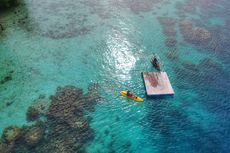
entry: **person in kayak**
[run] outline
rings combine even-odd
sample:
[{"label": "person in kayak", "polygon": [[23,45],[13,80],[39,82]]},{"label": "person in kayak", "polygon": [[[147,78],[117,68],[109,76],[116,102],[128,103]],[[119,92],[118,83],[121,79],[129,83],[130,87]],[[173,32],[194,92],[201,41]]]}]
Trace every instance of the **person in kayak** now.
[{"label": "person in kayak", "polygon": [[132,97],[134,95],[129,91],[127,91],[127,95],[128,97]]},{"label": "person in kayak", "polygon": [[154,55],[151,59],[151,63],[154,65],[157,65],[158,63],[158,61],[156,57]]},{"label": "person in kayak", "polygon": [[127,97],[134,98],[136,98],[136,96],[132,93],[129,91],[127,91]]},{"label": "person in kayak", "polygon": [[156,57],[154,55],[151,59],[151,62],[154,67],[159,71],[160,71],[160,66],[158,61]]}]

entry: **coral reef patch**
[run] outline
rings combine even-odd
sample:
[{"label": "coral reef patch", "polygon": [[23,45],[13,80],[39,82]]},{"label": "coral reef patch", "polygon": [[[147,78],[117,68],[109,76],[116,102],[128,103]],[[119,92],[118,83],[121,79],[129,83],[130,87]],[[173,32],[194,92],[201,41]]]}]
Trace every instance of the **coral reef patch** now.
[{"label": "coral reef patch", "polygon": [[35,99],[30,107],[34,108],[35,109],[39,112],[39,114],[44,116],[45,114],[46,116],[46,113],[49,107],[50,103],[50,99],[45,97],[45,95],[41,95],[36,99]]},{"label": "coral reef patch", "polygon": [[202,27],[194,26],[190,21],[186,20],[182,20],[181,22],[180,20],[180,30],[185,40],[193,44],[203,44],[208,43],[212,40],[212,36],[210,32],[206,29]]},{"label": "coral reef patch", "polygon": [[[19,21],[17,21],[22,28],[27,31],[35,33],[39,35],[53,39],[58,39],[71,38],[80,36],[88,34],[92,29],[94,27],[88,22],[88,18],[86,14],[82,13],[79,13],[75,10],[79,10],[82,9],[80,2],[74,2],[69,0],[65,1],[60,0],[55,2],[42,0],[40,1],[32,1],[30,4],[32,9],[31,10],[27,10],[27,8],[23,8],[24,11],[20,13]],[[29,11],[33,12],[34,13],[29,13]],[[65,11],[65,10],[69,10],[70,11]]]},{"label": "coral reef patch", "polygon": [[132,12],[137,13],[143,12],[147,12],[151,11],[157,2],[160,2],[157,0],[152,1],[154,0],[133,0],[131,1],[127,1],[127,5],[130,9]]},{"label": "coral reef patch", "polygon": [[40,118],[41,117],[45,116],[50,104],[50,100],[45,97],[44,95],[41,95],[35,100],[34,101],[30,107],[28,107],[26,115],[27,121],[34,121]]},{"label": "coral reef patch", "polygon": [[39,118],[40,115],[38,110],[37,109],[33,107],[29,107],[26,114],[28,122],[29,121],[33,121]]},{"label": "coral reef patch", "polygon": [[90,141],[94,138],[94,132],[91,128],[88,120],[84,115],[90,111],[94,111],[94,106],[96,105],[96,101],[100,98],[100,96],[97,90],[97,84],[92,84],[89,88],[88,93],[84,94],[82,89],[72,86],[58,87],[55,95],[50,96],[50,104],[46,110],[45,114],[43,114],[45,119],[41,120],[40,121],[39,117],[41,113],[40,106],[38,103],[45,100],[45,96],[40,96],[31,107],[28,108],[27,115],[27,119],[30,121],[37,121],[32,125],[28,126],[24,126],[20,128],[13,125],[6,128],[3,133],[0,143],[0,152],[24,152],[22,153],[32,152],[37,153],[48,152],[52,153],[63,152],[69,153],[82,152],[84,151],[85,144]]},{"label": "coral reef patch", "polygon": [[110,18],[114,15],[112,13],[113,9],[127,9],[131,10],[132,13],[137,14],[144,12],[148,12],[153,11],[154,7],[156,7],[158,3],[163,2],[159,0],[132,0],[122,1],[112,0],[107,2],[109,3],[106,3],[106,7],[104,2],[87,0],[83,2],[85,5],[90,7],[93,13],[97,14],[100,18],[105,19]]},{"label": "coral reef patch", "polygon": [[18,126],[12,125],[10,126],[5,128],[3,132],[2,138],[5,142],[10,143],[14,141],[20,136],[20,131],[21,133],[20,128],[16,127]]},{"label": "coral reef patch", "polygon": [[177,23],[177,19],[172,17],[166,16],[161,16],[157,18],[158,20],[158,21],[162,27],[163,31],[164,34],[166,38],[165,39],[165,46],[169,48],[170,49],[167,54],[168,55],[166,55],[168,59],[173,60],[177,59],[178,58],[177,54],[176,50],[177,52],[176,46],[177,48],[177,36],[176,38],[177,33],[176,29]]}]

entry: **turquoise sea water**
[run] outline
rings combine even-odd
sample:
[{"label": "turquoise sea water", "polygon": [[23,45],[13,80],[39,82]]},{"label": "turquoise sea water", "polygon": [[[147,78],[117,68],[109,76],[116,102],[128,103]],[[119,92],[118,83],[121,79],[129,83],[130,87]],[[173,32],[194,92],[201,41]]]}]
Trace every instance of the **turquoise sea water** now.
[{"label": "turquoise sea water", "polygon": [[[86,93],[91,84],[97,84],[99,92],[102,98],[98,100],[94,110],[85,114],[89,119],[89,124],[94,132],[94,137],[85,143],[83,150],[89,153],[107,153],[111,152],[124,153],[132,152],[136,153],[181,152],[218,152],[229,152],[230,120],[229,114],[230,110],[229,75],[229,64],[230,30],[229,26],[230,20],[228,7],[230,3],[226,0],[217,1],[211,0],[183,0],[177,1],[139,0],[117,1],[63,0],[53,1],[41,0],[37,1],[25,0],[24,3],[11,12],[5,12],[0,15],[0,22],[6,28],[0,35],[0,123],[0,130],[2,134],[4,127],[14,124],[19,127],[32,124],[26,120],[26,111],[40,95],[44,95],[47,99],[54,94],[59,86],[71,85],[81,88]],[[146,97],[145,90],[141,76],[142,71],[154,71],[149,61],[153,52],[157,54],[164,71],[167,72],[175,92],[174,97],[158,98],[152,98]],[[180,27],[180,22],[185,19],[193,24],[193,26],[202,28],[211,33],[211,39],[207,43],[199,40],[186,40]],[[145,103],[137,103],[120,96],[119,91],[130,90],[145,99]],[[161,17],[167,17],[171,20],[175,20],[175,24],[163,24],[159,21]],[[175,35],[167,35],[163,29],[175,28]],[[169,38],[176,40],[176,44],[168,47],[165,42]],[[39,145],[29,148],[27,152],[37,152]],[[13,77],[9,81],[6,76]]]}]

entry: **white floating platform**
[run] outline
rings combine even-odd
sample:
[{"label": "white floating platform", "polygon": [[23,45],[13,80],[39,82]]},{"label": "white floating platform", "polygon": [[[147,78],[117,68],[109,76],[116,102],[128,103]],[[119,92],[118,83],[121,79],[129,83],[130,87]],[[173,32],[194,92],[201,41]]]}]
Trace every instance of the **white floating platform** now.
[{"label": "white floating platform", "polygon": [[171,85],[168,77],[166,72],[144,72],[142,73],[145,85],[146,91],[148,96],[161,96],[170,95],[174,95],[174,91]]}]

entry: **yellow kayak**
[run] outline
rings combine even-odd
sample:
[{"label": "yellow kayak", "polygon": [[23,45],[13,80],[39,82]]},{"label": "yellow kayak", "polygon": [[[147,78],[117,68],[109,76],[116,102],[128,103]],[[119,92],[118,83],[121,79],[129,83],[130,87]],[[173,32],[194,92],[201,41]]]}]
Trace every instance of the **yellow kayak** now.
[{"label": "yellow kayak", "polygon": [[143,102],[144,100],[142,98],[135,95],[127,96],[127,91],[122,91],[119,93],[123,96],[127,97],[131,99],[139,102]]}]

